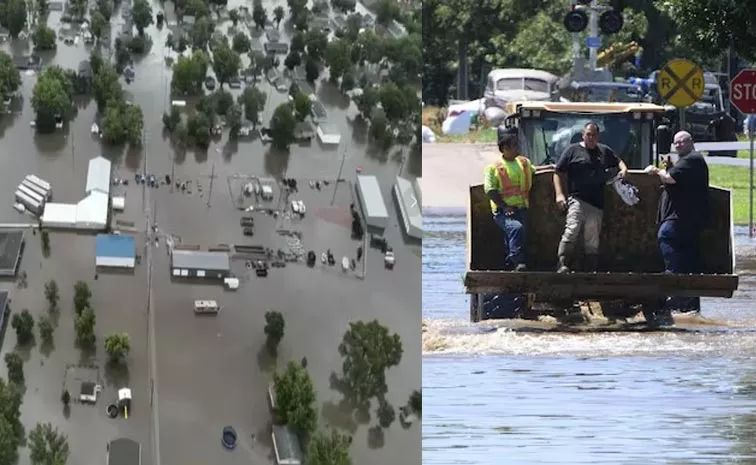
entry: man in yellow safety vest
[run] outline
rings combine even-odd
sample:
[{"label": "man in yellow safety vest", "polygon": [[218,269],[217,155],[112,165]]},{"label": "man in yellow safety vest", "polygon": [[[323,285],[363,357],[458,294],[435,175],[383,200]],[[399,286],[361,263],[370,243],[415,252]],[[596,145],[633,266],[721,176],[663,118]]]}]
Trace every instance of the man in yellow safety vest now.
[{"label": "man in yellow safety vest", "polygon": [[521,272],[526,270],[524,249],[526,222],[526,214],[529,203],[529,195],[532,184],[535,169],[529,159],[524,156],[518,154],[518,132],[517,128],[498,127],[497,132],[498,147],[502,155],[501,159],[485,168],[484,190],[489,198],[495,223],[505,232],[508,248],[508,253],[506,259],[506,268]]}]

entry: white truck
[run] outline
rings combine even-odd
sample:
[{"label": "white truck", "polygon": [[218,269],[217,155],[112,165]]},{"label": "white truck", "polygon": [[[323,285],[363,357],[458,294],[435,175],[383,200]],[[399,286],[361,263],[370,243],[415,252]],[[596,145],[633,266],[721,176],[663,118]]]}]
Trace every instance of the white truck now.
[{"label": "white truck", "polygon": [[197,314],[216,314],[220,312],[220,307],[216,301],[212,300],[194,300],[194,312]]}]

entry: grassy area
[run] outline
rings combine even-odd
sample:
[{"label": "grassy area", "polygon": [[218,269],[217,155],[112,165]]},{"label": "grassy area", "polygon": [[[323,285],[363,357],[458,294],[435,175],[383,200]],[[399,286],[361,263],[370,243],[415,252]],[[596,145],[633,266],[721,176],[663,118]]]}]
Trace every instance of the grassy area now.
[{"label": "grassy area", "polygon": [[496,129],[486,126],[474,129],[467,134],[450,136],[444,135],[441,129],[442,123],[446,117],[446,109],[435,107],[424,107],[422,111],[422,124],[430,128],[436,136],[436,143],[486,143],[484,144],[496,143]]},{"label": "grassy area", "polygon": [[732,190],[733,200],[734,222],[738,225],[747,225],[749,221],[749,167],[718,165],[709,165],[710,177],[710,184],[716,186]]},{"label": "grassy area", "polygon": [[[748,150],[739,150],[737,154],[737,158],[749,159],[750,157],[750,151]],[[743,133],[739,133],[738,136],[738,140],[741,141],[745,141],[747,142],[749,140],[747,136]]]}]

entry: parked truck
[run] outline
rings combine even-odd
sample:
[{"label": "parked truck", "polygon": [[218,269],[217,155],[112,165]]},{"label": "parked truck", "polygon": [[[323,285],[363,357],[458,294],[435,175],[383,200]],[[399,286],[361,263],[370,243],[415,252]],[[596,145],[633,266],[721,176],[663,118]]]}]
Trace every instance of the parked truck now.
[{"label": "parked truck", "polygon": [[[585,314],[586,309],[611,321],[624,320],[643,314],[647,323],[654,324],[670,319],[667,296],[682,298],[691,311],[700,308],[700,296],[731,298],[738,285],[738,277],[735,273],[731,195],[729,190],[710,186],[710,223],[701,238],[701,257],[704,273],[695,275],[665,274],[657,243],[657,207],[661,191],[658,177],[645,174],[640,170],[658,159],[658,153],[669,153],[671,135],[669,129],[656,123],[664,113],[664,107],[646,103],[568,103],[528,102],[511,104],[505,124],[519,127],[520,152],[528,155],[537,169],[533,182],[527,219],[526,255],[528,272],[503,271],[507,245],[503,233],[493,220],[488,199],[481,184],[470,186],[467,220],[467,269],[464,279],[465,292],[470,294],[470,319],[474,322],[490,319],[522,318],[534,319],[546,314],[569,322],[577,314]],[[601,131],[601,142],[610,146],[631,169],[627,179],[639,189],[640,203],[632,207],[625,204],[613,190],[607,188],[601,243],[599,272],[556,274],[558,245],[565,221],[554,200],[553,164],[566,143],[578,141],[584,124],[589,121],[597,122]],[[654,154],[654,142],[660,150]]]}]

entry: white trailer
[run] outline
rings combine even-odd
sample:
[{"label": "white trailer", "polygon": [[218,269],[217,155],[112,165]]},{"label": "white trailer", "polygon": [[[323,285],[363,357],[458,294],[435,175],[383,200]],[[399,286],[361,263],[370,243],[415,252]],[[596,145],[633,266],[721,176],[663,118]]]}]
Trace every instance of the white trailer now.
[{"label": "white trailer", "polygon": [[389,220],[388,211],[377,178],[371,175],[358,175],[356,188],[358,196],[365,218],[366,223],[370,226],[377,228],[384,229],[388,226]]},{"label": "white trailer", "polygon": [[19,190],[15,191],[15,198],[17,202],[23,205],[26,209],[34,214],[38,215],[42,214],[43,206],[41,203],[29,196],[25,193]]},{"label": "white trailer", "polygon": [[26,175],[25,180],[30,182],[40,187],[46,192],[48,196],[48,200],[52,199],[52,193],[53,193],[51,185],[47,182],[40,178],[34,175]]},{"label": "white trailer", "polygon": [[30,181],[25,180],[21,182],[21,186],[25,187],[35,193],[36,193],[42,197],[45,201],[49,200],[48,197],[48,192],[45,191],[40,187],[30,182]]},{"label": "white trailer", "polygon": [[198,314],[216,314],[221,310],[217,302],[213,300],[194,300],[194,312]]}]

